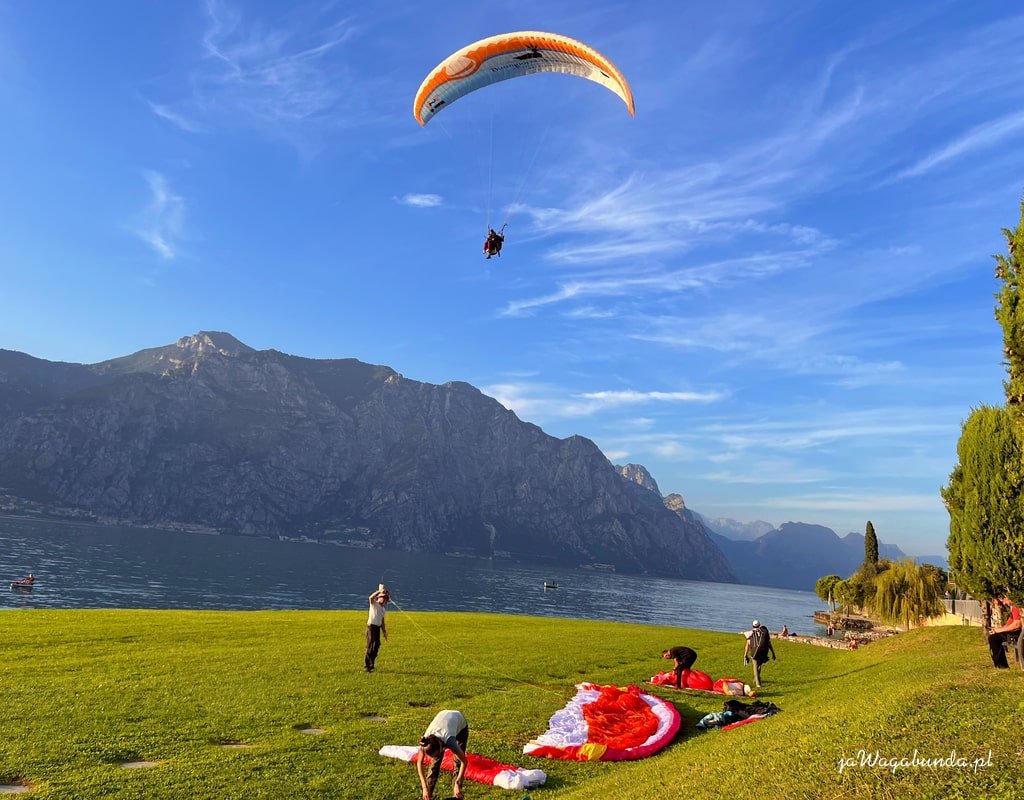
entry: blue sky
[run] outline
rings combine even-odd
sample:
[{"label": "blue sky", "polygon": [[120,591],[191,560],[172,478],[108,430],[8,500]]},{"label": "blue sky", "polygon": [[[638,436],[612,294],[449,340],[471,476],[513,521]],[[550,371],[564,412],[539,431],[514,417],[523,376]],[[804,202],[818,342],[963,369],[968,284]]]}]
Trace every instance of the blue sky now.
[{"label": "blue sky", "polygon": [[[1,346],[54,360],[93,362],[166,343],[199,330],[226,330],[251,345],[313,357],[356,357],[428,382],[469,381],[555,436],[589,436],[617,463],[644,463],[661,485],[707,516],[821,523],[844,535],[872,521],[881,539],[918,554],[942,552],[949,525],[938,492],[953,466],[961,422],[975,405],[1002,402],[1001,335],[994,318],[992,254],[1004,250],[1000,228],[1017,224],[1024,177],[1024,13],[1011,4],[940,3],[667,2],[367,3],[333,2],[18,3],[0,0],[0,208]],[[585,80],[545,74],[499,84],[457,101],[423,129],[412,119],[412,99],[422,79],[442,58],[479,37],[532,28],[578,37],[607,55],[629,79],[637,102],[635,119],[612,93]],[[508,220],[503,257],[486,262],[479,253],[487,223]]]}]

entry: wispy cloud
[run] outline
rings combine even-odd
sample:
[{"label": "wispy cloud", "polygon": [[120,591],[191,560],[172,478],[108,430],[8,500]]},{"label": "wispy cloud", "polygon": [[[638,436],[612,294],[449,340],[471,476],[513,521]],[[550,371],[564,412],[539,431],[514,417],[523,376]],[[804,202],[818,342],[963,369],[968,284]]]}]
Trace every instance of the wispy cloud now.
[{"label": "wispy cloud", "polygon": [[838,492],[833,494],[824,493],[800,496],[787,496],[783,498],[770,498],[749,503],[749,505],[770,508],[784,508],[820,512],[862,512],[874,514],[882,512],[927,512],[941,509],[941,500],[938,494],[882,494],[873,492],[855,493]]},{"label": "wispy cloud", "polygon": [[650,449],[655,454],[663,458],[675,459],[684,458],[692,458],[698,453],[691,447],[689,447],[677,441],[664,441],[652,445]]},{"label": "wispy cloud", "polygon": [[197,122],[187,118],[164,105],[149,102],[149,107],[154,114],[184,131],[191,133],[207,133],[209,129]]},{"label": "wispy cloud", "polygon": [[318,117],[333,109],[345,95],[348,82],[344,71],[338,64],[329,69],[329,61],[357,31],[351,18],[327,22],[292,15],[287,24],[274,27],[244,19],[240,10],[218,0],[207,0],[206,9],[210,25],[203,38],[204,51],[210,62],[218,67],[201,75],[199,88],[207,105],[220,104],[249,114],[256,119],[277,123],[295,122]]},{"label": "wispy cloud", "polygon": [[[675,392],[622,390],[608,390],[578,393],[539,383],[503,383],[482,387],[482,391],[498,400],[503,405],[525,419],[548,421],[558,419],[589,416],[610,409],[653,403],[711,403],[723,398],[725,393],[714,391],[704,392],[682,391]],[[648,421],[639,421],[638,426],[646,426]]]},{"label": "wispy cloud", "polygon": [[572,309],[566,312],[564,316],[575,319],[609,319],[617,316],[617,312],[611,308],[605,309],[587,305]]},{"label": "wispy cloud", "polygon": [[185,203],[183,198],[173,192],[164,176],[158,172],[148,171],[144,175],[150,190],[150,202],[141,214],[134,229],[139,238],[148,244],[161,259],[171,260],[176,257],[184,224],[185,212]]},{"label": "wispy cloud", "polygon": [[547,306],[578,298],[593,297],[626,297],[662,296],[757,279],[807,266],[819,246],[811,248],[758,253],[731,259],[708,261],[673,270],[658,268],[639,268],[590,277],[573,279],[561,283],[556,291],[535,297],[511,301],[499,312],[501,316],[520,316],[527,315]]},{"label": "wispy cloud", "polygon": [[759,461],[754,468],[742,471],[732,470],[722,470],[706,474],[706,479],[726,484],[741,484],[761,486],[782,485],[798,485],[822,482],[829,477],[825,471],[809,469],[791,462],[783,462]]},{"label": "wispy cloud", "polygon": [[730,450],[772,450],[787,452],[816,449],[842,442],[907,441],[918,440],[922,437],[948,434],[950,430],[950,418],[955,419],[955,415],[933,410],[930,415],[923,415],[920,409],[879,408],[861,412],[845,412],[813,416],[808,412],[791,419],[783,418],[769,421],[710,423],[702,426],[695,434],[724,445]]},{"label": "wispy cloud", "polygon": [[199,57],[182,73],[188,82],[166,83],[159,89],[162,102],[148,102],[151,112],[187,133],[209,133],[230,128],[249,128],[271,138],[284,140],[309,157],[320,150],[327,134],[365,125],[379,117],[370,100],[376,87],[386,78],[358,74],[356,66],[349,64],[350,46],[362,30],[353,16],[339,16],[336,3],[267,6],[261,17],[255,7],[221,0],[204,0],[205,24],[199,43]]},{"label": "wispy cloud", "polygon": [[654,402],[710,402],[721,399],[724,395],[720,392],[671,392],[655,391],[641,392],[633,390],[610,390],[585,393],[576,396],[594,401],[607,407]]},{"label": "wispy cloud", "polygon": [[900,180],[922,175],[954,159],[991,147],[999,142],[1024,130],[1024,111],[1019,111],[975,127],[956,139],[928,155],[910,167],[897,174],[893,180]]},{"label": "wispy cloud", "polygon": [[408,193],[396,199],[399,203],[413,207],[420,208],[432,208],[440,206],[444,203],[441,195],[426,193]]}]

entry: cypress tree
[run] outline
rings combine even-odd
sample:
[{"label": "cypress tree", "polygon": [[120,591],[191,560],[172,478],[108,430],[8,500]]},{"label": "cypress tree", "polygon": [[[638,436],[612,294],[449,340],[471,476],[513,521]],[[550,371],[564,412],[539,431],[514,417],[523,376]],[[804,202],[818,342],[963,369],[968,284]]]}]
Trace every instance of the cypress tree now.
[{"label": "cypress tree", "polygon": [[864,562],[865,566],[871,569],[877,565],[879,557],[879,553],[878,540],[872,522],[868,521],[866,525],[865,540],[865,557]]},{"label": "cypress tree", "polygon": [[1024,269],[1024,203],[1022,199],[1021,216],[1016,229],[1002,229],[1007,242],[1007,255],[995,255],[995,277],[1003,283],[997,297],[995,316],[1003,330],[1006,406],[1001,408],[983,407],[974,410],[964,424],[957,448],[959,459],[942,494],[950,515],[950,533],[947,544],[950,555],[951,576],[962,587],[979,597],[986,598],[1005,592],[1018,604],[1024,603]]},{"label": "cypress tree", "polygon": [[1013,415],[1018,429],[1024,427],[1024,350],[1024,276],[1021,269],[1024,256],[1024,199],[1021,205],[1021,219],[1016,230],[1003,229],[1003,234],[1007,241],[1007,255],[995,255],[995,277],[1004,283],[996,297],[998,301],[995,314],[996,318],[1003,329],[1004,349],[1004,363],[1007,368],[1008,376],[1004,383],[1008,407]]}]

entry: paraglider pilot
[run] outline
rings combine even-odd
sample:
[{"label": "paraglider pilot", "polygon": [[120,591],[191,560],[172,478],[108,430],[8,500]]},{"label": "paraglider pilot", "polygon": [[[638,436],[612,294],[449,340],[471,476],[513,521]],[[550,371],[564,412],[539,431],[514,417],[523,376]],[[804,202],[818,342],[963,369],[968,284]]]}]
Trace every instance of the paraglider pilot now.
[{"label": "paraglider pilot", "polygon": [[500,256],[504,239],[504,235],[491,228],[485,241],[483,248],[484,253],[488,259],[495,255]]},{"label": "paraglider pilot", "polygon": [[674,670],[675,684],[676,688],[683,688],[688,681],[689,677],[689,672],[696,660],[697,654],[693,649],[683,646],[679,646],[663,651],[662,657],[666,659],[670,658],[674,659]]},{"label": "paraglider pilot", "polygon": [[[417,769],[422,791],[422,800],[433,800],[433,795],[439,775],[443,756],[446,749],[451,751],[454,760],[453,797],[460,800],[463,796],[462,786],[467,764],[466,748],[468,740],[469,729],[465,718],[461,712],[454,710],[442,710],[434,717],[420,741],[419,756],[417,760]],[[431,760],[428,774],[424,769],[424,756],[428,756]]]}]

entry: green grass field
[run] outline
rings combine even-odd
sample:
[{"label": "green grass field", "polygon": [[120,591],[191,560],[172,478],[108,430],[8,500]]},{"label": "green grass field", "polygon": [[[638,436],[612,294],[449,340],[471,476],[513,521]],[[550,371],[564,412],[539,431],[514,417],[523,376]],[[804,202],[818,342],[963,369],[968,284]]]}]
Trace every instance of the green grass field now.
[{"label": "green grass field", "polygon": [[[977,798],[1020,797],[1017,787],[1024,745],[1021,727],[1023,672],[992,670],[979,629],[938,628],[916,631],[851,652],[776,641],[779,660],[765,665],[762,697],[781,706],[783,714],[731,731],[696,732],[693,725],[705,713],[722,709],[722,699],[708,695],[672,695],[684,718],[684,732],[671,746],[650,759],[620,764],[560,762],[522,756],[521,748],[573,694],[576,681],[634,684],[669,665],[658,657],[663,648],[684,643],[700,652],[696,666],[716,678],[730,675],[749,680],[740,635],[651,626],[472,614],[389,613],[390,641],[384,643],[374,675],[361,671],[364,612],[261,612],[12,610],[3,612],[0,671],[0,783],[29,782],[33,798],[175,798],[370,798],[419,798],[415,767],[378,756],[382,744],[413,744],[438,708],[459,708],[471,723],[470,751],[548,773],[547,786],[530,791],[533,799],[637,798]],[[947,758],[953,750],[966,759],[991,757],[991,766],[884,768],[859,765],[858,750],[888,758]],[[468,798],[521,798],[521,794],[467,782]],[[123,769],[122,761],[156,760],[154,768]],[[324,729],[322,736],[301,733],[307,725]],[[843,757],[858,761],[839,774]],[[225,749],[223,743],[245,743],[249,748]],[[451,784],[442,775],[441,798]]]}]

